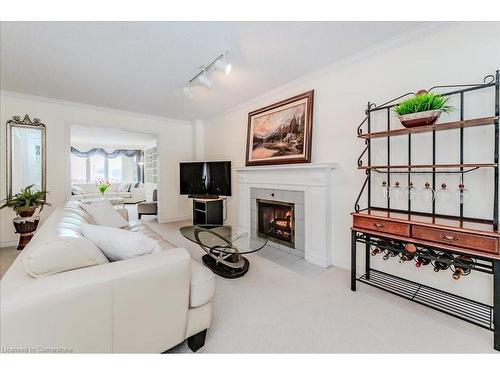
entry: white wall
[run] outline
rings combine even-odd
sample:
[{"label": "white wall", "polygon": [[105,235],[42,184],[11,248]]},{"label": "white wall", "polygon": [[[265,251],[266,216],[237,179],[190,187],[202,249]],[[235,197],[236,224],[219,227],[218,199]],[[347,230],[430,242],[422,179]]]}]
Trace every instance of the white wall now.
[{"label": "white wall", "polygon": [[[356,128],[364,117],[364,111],[368,101],[380,103],[406,92],[431,87],[436,84],[469,83],[482,82],[483,77],[500,69],[500,23],[461,23],[445,29],[433,30],[416,38],[392,42],[389,47],[366,53],[289,83],[221,114],[204,120],[205,125],[203,150],[205,159],[220,160],[232,160],[233,168],[244,166],[248,112],[311,89],[315,89],[312,156],[312,162],[338,162],[339,167],[335,174],[336,178],[332,232],[333,239],[332,257],[336,265],[347,268],[350,262],[350,235],[351,215],[355,200],[364,180],[364,173],[356,169],[356,161],[365,144],[356,137]],[[491,277],[477,273],[459,282],[452,281],[450,272],[433,273],[429,267],[424,270],[415,270],[414,264],[400,265],[394,260],[379,267],[390,267],[392,272],[423,280],[428,284],[446,288],[455,292],[490,302]],[[486,139],[491,139],[491,129],[482,128],[474,134],[476,143],[466,144],[466,157],[469,161],[491,159],[493,145]],[[438,138],[441,162],[457,162],[456,132],[443,132]],[[466,117],[475,117],[484,113],[491,115],[494,101],[491,97],[477,96],[470,99],[477,110],[467,111]],[[413,149],[414,159],[423,161],[429,158],[428,138],[415,141]],[[238,190],[235,184],[232,197],[228,199],[228,217],[230,222],[237,223],[238,215]],[[491,215],[491,201],[479,198],[479,203],[473,209],[473,214],[480,212]],[[491,195],[491,185],[479,186],[470,181],[472,191],[477,197],[481,188],[486,188],[484,196]],[[374,144],[374,153],[385,150],[385,145]],[[405,161],[404,144],[400,157]],[[233,185],[237,181],[233,172]],[[454,189],[458,183],[451,181]],[[380,126],[381,122],[375,122],[374,126]]]},{"label": "white wall", "polygon": [[[55,205],[62,204],[70,195],[70,124],[105,127],[153,134],[157,137],[159,149],[159,166],[161,170],[159,188],[159,222],[167,222],[189,217],[190,213],[190,202],[187,198],[179,196],[178,165],[179,160],[190,160],[192,156],[192,126],[190,122],[180,121],[72,103],[6,92],[0,92],[0,123],[5,124],[14,114],[22,117],[26,114],[38,118],[46,125],[47,153],[47,186],[49,202]],[[5,209],[0,212],[0,246],[10,245],[18,239],[13,230],[12,219],[14,215],[11,210]],[[0,178],[0,195],[2,199],[6,197],[6,126],[1,125],[0,158],[1,171]],[[42,213],[44,218],[52,211],[48,206]]]}]

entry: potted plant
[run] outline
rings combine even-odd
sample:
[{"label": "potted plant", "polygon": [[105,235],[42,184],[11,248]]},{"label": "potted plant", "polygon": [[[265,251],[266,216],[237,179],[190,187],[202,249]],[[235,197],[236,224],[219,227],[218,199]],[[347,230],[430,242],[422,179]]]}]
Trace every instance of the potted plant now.
[{"label": "potted plant", "polygon": [[25,188],[20,190],[21,191],[13,196],[8,197],[1,202],[4,203],[0,208],[1,209],[8,207],[12,208],[18,216],[23,217],[29,217],[33,216],[37,208],[40,208],[41,212],[43,208],[46,205],[50,206],[50,204],[46,202],[46,195],[49,193],[46,191],[40,191],[32,190],[34,185],[30,185]]},{"label": "potted plant", "polygon": [[395,106],[394,110],[397,114],[403,126],[407,128],[434,124],[438,119],[442,112],[448,113],[455,109],[451,106],[447,105],[449,98],[438,94],[430,93],[424,90],[420,90],[416,96],[402,102]]},{"label": "potted plant", "polygon": [[110,185],[107,181],[103,180],[97,180],[96,183],[98,189],[101,193],[103,198],[106,191],[107,191],[110,186]]}]

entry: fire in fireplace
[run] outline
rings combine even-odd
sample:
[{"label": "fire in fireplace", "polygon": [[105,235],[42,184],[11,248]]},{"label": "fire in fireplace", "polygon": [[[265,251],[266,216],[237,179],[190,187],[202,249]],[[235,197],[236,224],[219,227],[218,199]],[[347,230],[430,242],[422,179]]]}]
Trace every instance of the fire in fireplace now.
[{"label": "fire in fireplace", "polygon": [[285,202],[273,201],[257,199],[257,235],[268,238],[273,241],[294,248],[294,231],[295,227],[294,212],[294,204]]}]

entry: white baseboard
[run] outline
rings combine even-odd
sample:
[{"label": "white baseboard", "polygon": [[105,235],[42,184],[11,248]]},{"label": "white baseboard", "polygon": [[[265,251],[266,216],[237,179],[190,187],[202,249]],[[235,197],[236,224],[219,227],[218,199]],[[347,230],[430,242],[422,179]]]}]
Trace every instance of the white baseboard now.
[{"label": "white baseboard", "polygon": [[186,216],[183,216],[179,217],[169,218],[163,221],[159,222],[160,223],[171,223],[175,222],[188,220],[192,219],[192,216],[190,215]]},{"label": "white baseboard", "polygon": [[15,246],[19,243],[18,242],[17,240],[13,240],[9,241],[0,241],[0,248],[7,247]]}]

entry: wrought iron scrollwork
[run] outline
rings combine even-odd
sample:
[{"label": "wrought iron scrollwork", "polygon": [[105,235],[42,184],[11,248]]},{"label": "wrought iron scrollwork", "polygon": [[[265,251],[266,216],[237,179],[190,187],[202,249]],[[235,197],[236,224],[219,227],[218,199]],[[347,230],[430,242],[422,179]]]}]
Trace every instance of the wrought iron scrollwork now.
[{"label": "wrought iron scrollwork", "polygon": [[31,120],[29,115],[27,113],[21,121],[21,116],[12,116],[12,119],[7,121],[7,124],[25,125],[32,126],[36,126],[45,127],[45,125],[37,118],[33,118],[33,120]]},{"label": "wrought iron scrollwork", "polygon": [[[483,83],[467,84],[460,84],[440,85],[434,86],[426,90],[429,92],[436,89],[447,88],[456,88],[460,87],[477,88],[490,85],[494,83],[496,79],[494,75],[486,75],[483,79]],[[409,92],[398,97],[392,99],[380,105],[375,105],[373,102],[368,111],[377,110],[383,108],[387,106],[395,106],[398,100],[410,95],[416,96],[417,94],[413,92]],[[451,93],[445,93],[442,95],[448,95]],[[358,135],[359,133],[359,129],[358,127]]]},{"label": "wrought iron scrollwork", "polygon": [[[362,158],[367,151],[369,146],[367,145],[361,154],[358,158],[357,163],[360,168],[363,164]],[[367,140],[364,142],[367,143]]]},{"label": "wrought iron scrollwork", "polygon": [[359,213],[360,209],[359,201],[366,187],[369,180],[369,177],[368,174],[365,180],[361,190],[355,202],[354,208],[357,213],[358,211]]},{"label": "wrought iron scrollwork", "polygon": [[460,84],[444,85],[440,85],[434,86],[426,91],[430,91],[439,88],[443,88],[464,87],[479,87],[489,85],[495,82],[495,76],[493,75],[488,75],[483,78],[483,83],[471,84]]},{"label": "wrought iron scrollwork", "polygon": [[361,122],[357,128],[357,134],[360,135],[363,133],[362,127],[364,123],[368,120],[368,114],[362,122]]}]

